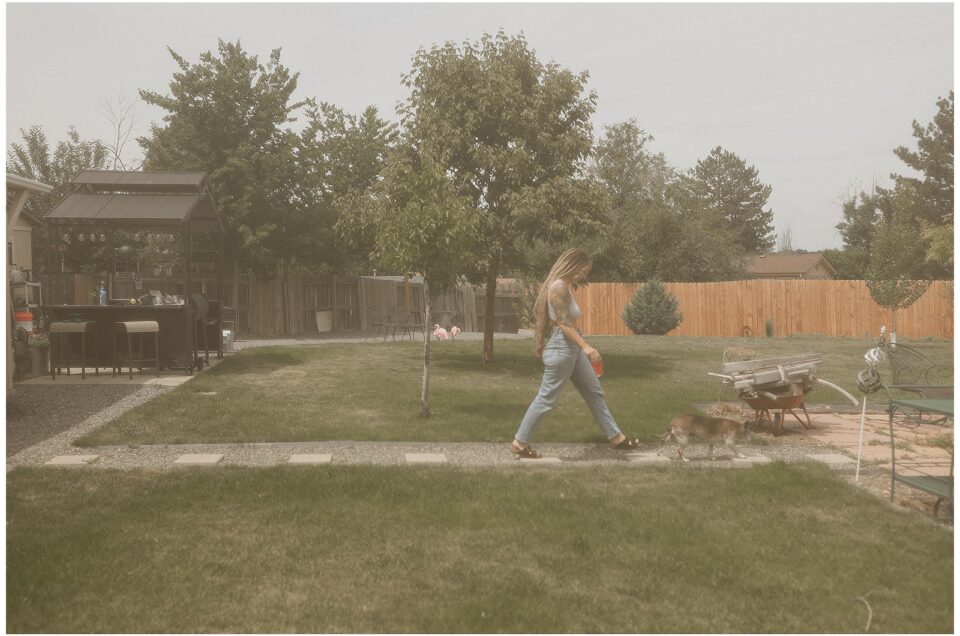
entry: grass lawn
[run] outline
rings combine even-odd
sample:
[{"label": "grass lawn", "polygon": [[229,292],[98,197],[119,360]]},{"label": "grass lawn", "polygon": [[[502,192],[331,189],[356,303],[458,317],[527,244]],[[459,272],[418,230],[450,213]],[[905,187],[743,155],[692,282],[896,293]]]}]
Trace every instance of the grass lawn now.
[{"label": "grass lawn", "polygon": [[[337,344],[306,347],[274,347],[250,350],[228,357],[221,365],[76,441],[81,446],[128,444],[347,440],[364,441],[510,441],[543,376],[541,361],[533,355],[532,341],[496,341],[494,363],[481,364],[481,342],[444,342],[432,346],[430,399],[433,418],[418,419],[422,345],[418,343]],[[765,339],[668,337],[594,337],[589,340],[603,355],[606,374],[602,382],[611,410],[624,431],[652,442],[673,415],[690,408],[690,402],[717,400],[720,390],[719,380],[706,374],[720,371],[723,347],[737,345],[753,348],[760,357],[816,352],[823,358],[817,374],[857,395],[854,375],[863,367],[863,353],[875,343],[860,339],[803,336]],[[572,385],[538,432],[539,442],[602,442],[604,438]],[[922,349],[952,371],[952,341],[924,341]],[[807,403],[844,401],[842,395],[823,386],[808,395]],[[731,390],[726,399],[736,400]]]},{"label": "grass lawn", "polygon": [[304,467],[193,469],[163,473],[19,468],[7,476],[7,630],[13,632],[586,632],[863,632],[867,618],[865,595],[873,612],[870,632],[952,632],[953,622],[953,534],[923,517],[899,511],[837,479],[820,465],[779,463],[745,470],[698,470],[620,466],[591,469],[546,467],[511,470],[460,470],[444,467]]}]

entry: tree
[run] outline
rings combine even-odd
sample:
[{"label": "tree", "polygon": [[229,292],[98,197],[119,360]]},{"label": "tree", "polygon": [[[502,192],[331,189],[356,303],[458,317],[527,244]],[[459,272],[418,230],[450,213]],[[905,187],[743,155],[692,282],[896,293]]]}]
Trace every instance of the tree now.
[{"label": "tree", "polygon": [[116,104],[103,98],[99,108],[101,114],[111,125],[111,140],[106,146],[110,155],[110,170],[135,170],[141,167],[143,163],[143,159],[128,158],[124,161],[125,148],[130,141],[134,130],[139,122],[136,111],[137,101],[128,99],[122,94],[117,96]]},{"label": "tree", "polygon": [[792,244],[792,231],[788,224],[788,226],[780,232],[778,239],[776,252],[786,254],[793,253],[794,250]]},{"label": "tree", "polygon": [[678,309],[678,301],[676,297],[666,291],[661,281],[654,279],[639,288],[629,303],[625,306],[621,317],[624,322],[636,335],[664,335],[679,325],[682,320],[682,315]]},{"label": "tree", "polygon": [[404,85],[411,89],[411,96],[397,109],[411,145],[423,155],[434,157],[457,189],[471,202],[478,220],[478,232],[471,250],[463,252],[465,274],[474,282],[486,281],[483,361],[492,362],[496,280],[499,272],[523,262],[522,248],[537,238],[557,241],[593,230],[605,216],[597,186],[581,175],[592,144],[590,118],[595,109],[596,95],[586,91],[587,73],[576,75],[554,63],[541,64],[523,36],[508,37],[502,30],[494,36],[485,33],[479,42],[450,43],[416,51],[410,73],[404,76]]},{"label": "tree", "polygon": [[916,208],[911,212],[921,229],[921,235],[927,244],[924,260],[928,264],[940,266],[938,270],[928,270],[928,275],[953,277],[954,143],[954,94],[951,90],[948,97],[937,99],[938,110],[932,122],[923,127],[915,119],[912,123],[914,136],[917,140],[917,151],[912,151],[902,145],[893,151],[909,167],[921,174],[923,178],[911,177],[895,174],[890,176],[896,180],[896,187],[910,186],[916,194]]},{"label": "tree", "polygon": [[333,105],[307,100],[307,126],[301,134],[300,177],[295,185],[294,196],[301,201],[306,212],[297,240],[305,243],[304,252],[314,254],[319,260],[313,266],[339,272],[362,272],[377,268],[379,264],[373,261],[375,238],[372,231],[363,236],[354,236],[352,245],[345,243],[335,229],[339,217],[352,211],[365,191],[378,183],[386,165],[388,154],[396,139],[396,126],[380,118],[375,108],[369,107],[359,116],[349,115]]},{"label": "tree", "polygon": [[[341,217],[338,228],[348,242],[372,235],[375,257],[396,271],[422,273],[425,304],[425,324],[431,325],[431,296],[454,288],[464,268],[463,254],[472,250],[479,220],[469,199],[461,195],[440,164],[417,151],[411,145],[403,145],[393,152],[384,172],[383,180],[373,185],[352,211]],[[421,397],[420,417],[430,417],[429,382],[431,330],[425,329]]]},{"label": "tree", "polygon": [[707,215],[718,228],[725,229],[733,233],[738,244],[748,253],[763,253],[774,246],[772,219],[774,213],[769,209],[764,209],[772,190],[770,186],[760,182],[757,168],[748,165],[741,157],[718,146],[705,158],[697,162],[696,166],[680,179],[702,214]]},{"label": "tree", "polygon": [[898,187],[893,202],[893,212],[891,218],[880,223],[873,239],[869,265],[866,272],[866,284],[874,301],[893,312],[892,331],[896,333],[896,311],[910,306],[924,294],[931,282],[921,279],[923,264],[924,247],[919,234],[910,218],[911,212],[916,204],[917,193],[908,185]]},{"label": "tree", "polygon": [[826,256],[837,272],[839,279],[863,279],[869,263],[871,248],[877,226],[882,218],[889,218],[891,212],[888,198],[881,189],[874,186],[871,192],[862,191],[852,194],[842,202],[842,221],[835,226],[840,233],[843,241],[843,251],[831,250]]},{"label": "tree", "polygon": [[604,127],[604,135],[597,144],[588,173],[602,185],[608,196],[609,217],[599,233],[582,241],[582,246],[591,253],[593,261],[592,277],[597,280],[629,282],[646,279],[657,272],[663,237],[654,228],[659,229],[660,221],[669,214],[666,203],[668,186],[674,178],[674,171],[667,163],[663,153],[652,153],[647,146],[654,139],[632,120]]},{"label": "tree", "polygon": [[[27,130],[20,129],[24,144],[12,143],[7,158],[7,170],[14,174],[53,186],[53,190],[48,193],[36,193],[27,200],[24,210],[42,218],[69,193],[71,180],[83,170],[104,169],[108,166],[108,150],[100,140],[82,140],[74,127],[69,127],[66,140],[58,142],[52,153],[46,136],[41,127],[36,125]],[[41,272],[59,271],[61,258],[53,256],[53,247],[63,244],[65,248],[63,255],[64,263],[78,269],[83,265],[86,269],[100,271],[106,268],[102,242],[79,241],[76,234],[67,234],[73,238],[66,242],[48,226],[40,226],[34,230],[34,241],[38,248],[34,253],[35,264]]]},{"label": "tree", "polygon": [[180,70],[171,80],[169,96],[141,89],[139,93],[144,102],[165,109],[164,125],[152,124],[150,136],[137,139],[145,153],[145,168],[152,170],[199,170],[207,172],[225,228],[225,248],[235,259],[251,269],[268,272],[291,265],[298,258],[289,239],[296,234],[287,224],[301,212],[289,195],[297,178],[298,137],[286,125],[296,120],[291,115],[305,103],[290,101],[299,77],[280,63],[280,49],[273,50],[266,65],[246,53],[238,43],[227,43],[220,40],[217,55],[209,51],[200,55],[199,62],[192,64],[172,50],[168,49]]},{"label": "tree", "polygon": [[909,184],[916,191],[918,217],[934,225],[952,221],[954,201],[953,188],[954,180],[954,94],[951,90],[947,98],[939,98],[937,102],[938,111],[933,120],[923,128],[915,119],[912,123],[913,135],[917,140],[917,151],[912,151],[902,145],[893,151],[908,166],[921,174],[922,178],[910,177],[896,174],[890,175],[899,184]]}]

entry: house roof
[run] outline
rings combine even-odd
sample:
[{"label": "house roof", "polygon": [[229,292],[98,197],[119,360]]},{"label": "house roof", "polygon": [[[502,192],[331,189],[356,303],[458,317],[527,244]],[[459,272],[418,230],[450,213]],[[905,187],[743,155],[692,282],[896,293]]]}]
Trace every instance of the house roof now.
[{"label": "house roof", "polygon": [[71,182],[75,190],[49,212],[46,218],[54,221],[68,219],[119,225],[177,225],[187,220],[219,223],[219,217],[207,186],[205,172],[170,172],[83,171]]},{"label": "house roof", "polygon": [[13,188],[27,190],[40,193],[48,193],[53,190],[53,186],[37,181],[9,173],[6,173],[6,181],[8,190]]},{"label": "house roof", "polygon": [[837,273],[821,252],[800,254],[769,254],[754,256],[748,262],[745,269],[748,274],[761,275],[802,275],[814,268],[822,261],[833,276]]}]

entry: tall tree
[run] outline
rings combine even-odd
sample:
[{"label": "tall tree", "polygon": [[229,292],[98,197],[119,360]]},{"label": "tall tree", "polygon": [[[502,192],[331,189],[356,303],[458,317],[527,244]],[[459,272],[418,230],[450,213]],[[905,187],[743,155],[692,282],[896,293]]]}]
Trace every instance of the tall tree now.
[{"label": "tall tree", "polygon": [[843,241],[843,250],[830,250],[824,254],[836,270],[840,279],[864,279],[869,263],[872,243],[878,225],[882,219],[889,219],[891,212],[888,198],[881,189],[874,187],[870,192],[862,191],[852,194],[842,202],[842,221],[835,226],[840,233]]},{"label": "tall tree", "polygon": [[209,51],[200,55],[199,62],[191,63],[172,50],[168,49],[180,69],[169,83],[170,95],[146,90],[139,90],[142,100],[166,111],[163,125],[152,124],[150,136],[137,139],[145,151],[145,168],[151,170],[202,170],[208,173],[225,227],[225,241],[228,251],[248,267],[262,271],[275,271],[278,262],[288,265],[295,256],[290,249],[289,238],[295,234],[289,230],[287,220],[299,212],[289,195],[297,172],[290,169],[296,165],[299,138],[287,126],[296,119],[291,116],[305,102],[290,102],[299,77],[280,63],[280,49],[272,50],[266,65],[245,52],[239,44],[221,41],[216,55]]},{"label": "tall tree", "polygon": [[[68,130],[66,140],[58,142],[52,153],[45,133],[40,126],[35,125],[28,130],[20,130],[23,143],[12,143],[7,156],[7,169],[11,173],[53,186],[53,190],[48,193],[37,193],[30,197],[25,205],[25,210],[42,218],[69,193],[71,180],[83,170],[108,168],[109,154],[107,147],[98,140],[83,140],[72,125]],[[62,259],[64,265],[79,271],[81,267],[90,271],[101,271],[106,265],[102,242],[80,241],[75,233],[67,233],[68,239],[63,238],[64,232],[56,233],[48,225],[34,229],[34,241],[37,248],[34,252],[35,267],[41,272],[59,271]],[[53,249],[62,244],[64,250],[61,256],[54,256]]]},{"label": "tall tree", "polygon": [[914,136],[917,140],[917,150],[913,151],[904,146],[897,147],[894,152],[907,166],[920,173],[921,177],[911,177],[897,174],[891,175],[896,181],[896,187],[910,186],[916,194],[916,208],[912,211],[927,245],[923,260],[930,265],[939,267],[928,267],[927,276],[953,277],[954,152],[954,92],[950,91],[948,97],[937,99],[938,110],[932,121],[925,126],[921,126],[915,119],[912,123]]},{"label": "tall tree", "polygon": [[654,153],[648,148],[654,137],[638,126],[634,118],[624,122],[604,127],[604,134],[595,147],[588,173],[601,184],[609,197],[609,217],[599,233],[580,244],[591,253],[593,260],[592,276],[595,280],[632,282],[649,278],[657,273],[663,237],[659,232],[661,223],[668,215],[666,193],[669,185],[674,178],[674,170],[668,165],[663,153]]},{"label": "tall tree", "polygon": [[695,167],[682,177],[682,182],[702,213],[712,218],[717,227],[728,230],[736,236],[737,243],[748,253],[759,253],[767,251],[774,246],[772,219],[773,213],[766,205],[772,190],[770,186],[762,183],[756,168],[748,165],[741,157],[718,146],[705,158],[698,161]]},{"label": "tall tree", "polygon": [[[348,242],[365,241],[372,235],[375,258],[397,271],[422,273],[425,304],[425,324],[431,325],[431,297],[454,288],[465,267],[463,255],[473,248],[479,222],[470,199],[460,194],[440,164],[405,144],[392,151],[382,179],[373,185],[358,201],[359,205],[347,209],[338,222],[338,228]],[[425,328],[420,401],[420,417],[430,417],[429,395],[431,330]]]},{"label": "tall tree", "polygon": [[375,107],[369,107],[359,116],[351,115],[332,105],[308,100],[307,113],[307,126],[301,134],[300,175],[293,192],[305,209],[304,224],[296,239],[312,246],[312,251],[320,260],[314,266],[340,272],[358,273],[376,269],[379,264],[373,261],[375,250],[373,233],[352,237],[353,243],[346,244],[335,230],[338,218],[355,208],[364,192],[379,182],[386,165],[388,155],[397,138],[396,126],[380,118]]},{"label": "tall tree", "polygon": [[911,177],[897,174],[891,175],[898,184],[909,184],[916,191],[918,217],[934,225],[952,222],[954,201],[954,92],[950,91],[948,97],[937,99],[938,110],[932,121],[925,126],[921,126],[915,119],[912,123],[913,135],[917,140],[917,150],[913,151],[904,146],[897,147],[894,152],[907,166],[920,173],[923,177]]},{"label": "tall tree", "polygon": [[502,30],[494,36],[485,33],[479,42],[450,43],[416,51],[411,70],[402,80],[411,91],[410,97],[397,108],[407,135],[417,151],[435,158],[458,189],[471,203],[480,224],[473,249],[463,259],[471,261],[465,271],[473,281],[486,280],[483,361],[492,362],[496,280],[499,272],[523,261],[522,247],[536,238],[562,239],[593,229],[606,214],[598,202],[596,186],[581,177],[592,143],[590,117],[595,110],[596,94],[586,92],[587,73],[575,74],[554,63],[542,64],[523,36],[508,37]]}]

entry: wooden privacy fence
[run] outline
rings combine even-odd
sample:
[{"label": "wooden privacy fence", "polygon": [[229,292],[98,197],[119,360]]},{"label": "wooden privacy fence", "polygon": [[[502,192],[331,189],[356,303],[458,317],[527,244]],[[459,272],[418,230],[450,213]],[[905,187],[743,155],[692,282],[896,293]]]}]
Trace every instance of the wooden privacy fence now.
[{"label": "wooden privacy fence", "polygon": [[[873,301],[864,281],[808,280],[746,280],[742,281],[699,283],[664,283],[667,291],[677,296],[684,321],[668,335],[687,336],[740,336],[746,327],[753,336],[764,335],[766,319],[773,320],[774,335],[817,334],[832,336],[874,337],[882,324],[892,327],[892,315]],[[239,280],[237,304],[233,298],[233,281],[225,280],[224,299],[226,307],[236,307],[237,333],[242,337],[290,335],[317,332],[316,312],[331,311],[333,331],[366,330],[366,308],[401,317],[409,310],[414,321],[423,315],[422,287],[414,282],[405,288],[400,277],[343,278],[331,276],[290,275],[286,278],[260,280],[245,276]],[[637,283],[591,283],[576,292],[582,313],[579,324],[585,335],[627,335],[631,333],[621,319],[622,311],[641,284]],[[904,338],[930,337],[953,339],[953,281],[934,281],[924,296],[910,307],[897,312],[897,332]],[[96,302],[97,274],[56,274],[42,276],[44,301],[51,304],[84,304]],[[459,311],[464,331],[482,331],[485,307],[484,286],[463,285],[433,300],[433,311]],[[497,287],[495,331],[513,332],[522,327],[519,316],[522,288],[514,279],[499,279]]]},{"label": "wooden privacy fence", "polygon": [[[833,336],[872,337],[878,335],[880,325],[892,326],[892,312],[881,307],[872,299],[864,281],[854,280],[757,280],[699,283],[664,283],[665,289],[677,297],[683,321],[669,336],[738,336],[744,334],[744,326],[755,336],[765,334],[765,321],[773,320],[774,335],[817,334]],[[606,335],[628,335],[632,333],[621,320],[622,310],[642,284],[612,283],[591,283],[576,292],[583,312],[579,324],[585,334]],[[953,338],[953,281],[934,281],[923,297],[908,308],[897,312],[897,332],[903,336],[912,338],[929,337]]]}]

